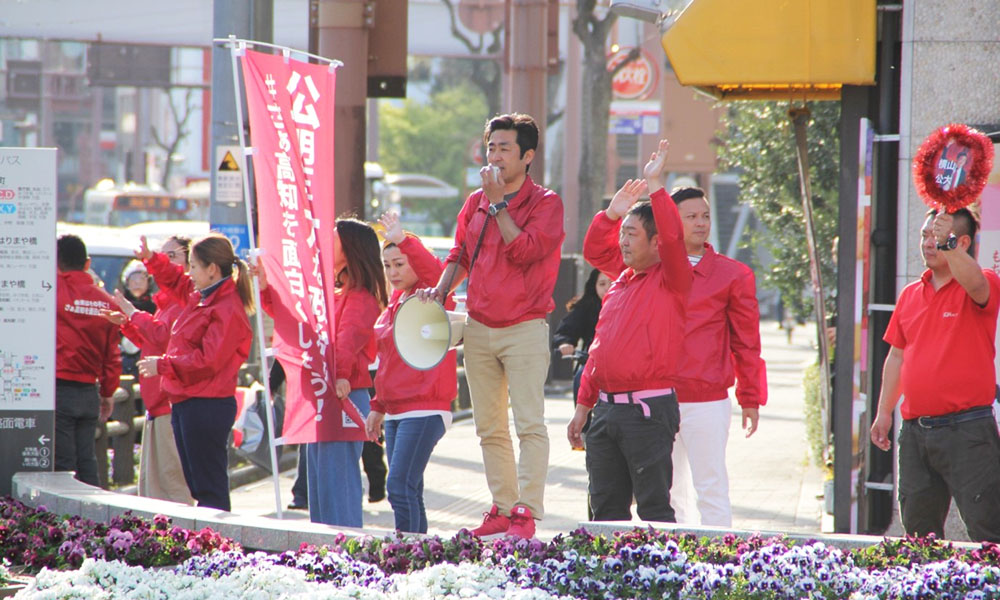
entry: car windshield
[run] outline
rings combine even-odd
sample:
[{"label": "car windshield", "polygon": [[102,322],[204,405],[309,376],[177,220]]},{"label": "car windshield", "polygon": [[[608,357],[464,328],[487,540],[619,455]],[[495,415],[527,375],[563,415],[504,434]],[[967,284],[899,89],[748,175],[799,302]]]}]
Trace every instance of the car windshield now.
[{"label": "car windshield", "polygon": [[104,289],[109,293],[113,293],[114,290],[119,287],[121,274],[126,265],[132,258],[130,257],[91,255],[91,269],[103,282]]}]

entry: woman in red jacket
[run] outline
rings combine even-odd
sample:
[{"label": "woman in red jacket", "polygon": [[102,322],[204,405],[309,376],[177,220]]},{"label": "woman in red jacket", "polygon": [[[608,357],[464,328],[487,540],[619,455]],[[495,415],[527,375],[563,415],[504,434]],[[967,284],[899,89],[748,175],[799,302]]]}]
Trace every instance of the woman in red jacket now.
[{"label": "woman in red jacket", "polygon": [[[193,499],[184,478],[170,418],[171,408],[169,400],[161,391],[161,376],[139,377],[141,395],[146,411],[146,418],[143,428],[138,487],[138,495],[168,500],[185,504],[193,504]],[[171,329],[183,307],[183,299],[174,296],[164,288],[151,297],[157,311],[153,315],[139,309],[120,291],[116,291],[115,298],[120,311],[101,311],[109,320],[121,326],[122,333],[141,349],[141,357],[162,355],[167,348]],[[150,252],[143,237],[142,248],[136,253],[149,270],[151,264],[158,264],[161,270],[171,264],[176,271],[188,272],[191,240],[183,236],[171,236],[163,244],[159,253]]]},{"label": "woman in red jacket", "polygon": [[[373,327],[387,300],[384,270],[380,259],[378,238],[372,226],[356,219],[337,219],[336,231],[339,247],[333,258],[336,275],[335,312],[335,391],[339,398],[349,398],[364,417],[369,413],[371,378],[368,368],[375,358],[375,341]],[[308,504],[311,522],[350,527],[363,527],[362,492],[360,464],[363,442],[346,439],[340,441],[319,441],[306,444]],[[255,269],[264,309],[269,312],[277,296],[270,293],[265,269]]]},{"label": "woman in red jacket", "polygon": [[170,263],[161,264],[151,261],[151,271],[158,284],[176,296],[184,298],[183,307],[173,326],[167,347],[163,355],[143,358],[139,364],[141,376],[161,375],[161,389],[172,405],[172,423],[183,470],[189,488],[198,505],[229,511],[231,507],[229,493],[227,439],[236,417],[235,391],[238,371],[249,354],[252,338],[251,328],[247,316],[254,312],[250,281],[246,264],[236,256],[229,238],[218,234],[211,234],[192,245],[188,275]]},{"label": "woman in red jacket", "polygon": [[[376,233],[370,225],[355,219],[338,219],[336,226],[342,252],[335,258],[338,290],[335,297],[336,329],[335,353],[336,361],[335,387],[338,397],[349,397],[363,415],[367,415],[370,407],[369,389],[373,384],[368,369],[375,357],[374,324],[387,301],[384,271],[379,255],[379,245]],[[314,522],[353,527],[362,527],[362,489],[360,463],[363,441],[332,441],[310,444],[307,449],[307,462],[310,518]]]},{"label": "woman in red jacket", "polygon": [[[379,364],[375,382],[376,395],[366,422],[369,437],[376,440],[384,421],[389,470],[386,486],[389,501],[394,511],[396,529],[404,532],[427,533],[428,525],[423,498],[424,473],[432,451],[452,422],[451,405],[457,394],[456,351],[449,351],[440,365],[429,371],[418,371],[406,364],[397,351],[393,339],[393,321],[401,303],[413,294],[415,289],[431,287],[437,283],[443,269],[438,259],[414,236],[405,234],[400,226],[398,215],[388,212],[380,220],[386,231],[382,256],[387,278],[394,290],[388,306],[375,325]],[[454,309],[454,301],[449,298],[446,308]]]}]

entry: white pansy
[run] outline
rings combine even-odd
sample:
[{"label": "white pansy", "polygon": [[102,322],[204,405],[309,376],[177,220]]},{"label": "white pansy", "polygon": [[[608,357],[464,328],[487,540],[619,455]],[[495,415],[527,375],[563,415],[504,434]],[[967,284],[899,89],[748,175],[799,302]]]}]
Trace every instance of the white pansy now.
[{"label": "white pansy", "polygon": [[18,595],[18,600],[208,600],[222,598],[229,600],[270,600],[278,597],[284,600],[379,600],[393,599],[420,600],[442,599],[509,600],[560,600],[555,596],[539,589],[523,589],[514,585],[500,569],[465,563],[458,565],[440,564],[404,575],[393,575],[385,592],[350,584],[339,588],[333,584],[308,581],[304,572],[294,568],[265,564],[240,569],[231,574],[215,578],[178,574],[172,570],[131,567],[120,562],[87,559],[79,570],[65,572],[42,570],[32,584]]}]

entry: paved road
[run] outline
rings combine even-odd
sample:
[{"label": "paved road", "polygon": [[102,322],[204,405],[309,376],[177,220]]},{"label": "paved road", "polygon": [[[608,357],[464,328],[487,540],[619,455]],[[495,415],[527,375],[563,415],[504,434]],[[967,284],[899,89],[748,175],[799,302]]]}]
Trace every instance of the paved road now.
[{"label": "paved road", "polygon": [[[728,455],[735,529],[820,533],[822,473],[808,462],[802,399],[802,370],[814,358],[812,327],[796,327],[789,342],[774,322],[762,323],[763,354],[768,366],[769,401],[761,410],[760,429],[748,440],[740,430],[739,414],[734,412]],[[491,503],[483,472],[479,445],[471,420],[455,423],[438,445],[425,474],[425,497],[431,534],[450,535],[462,527],[475,527]],[[586,518],[585,508],[587,481],[583,452],[571,451],[564,433],[573,411],[572,398],[554,393],[546,400],[546,415],[551,445],[550,465],[546,495],[546,518],[538,523],[538,537],[545,539],[573,529]],[[233,512],[275,516],[273,481],[268,479],[232,491]],[[364,505],[366,527],[392,529],[393,514],[387,501]],[[279,476],[283,506],[290,501],[294,470]],[[308,519],[304,511],[284,511],[285,519]]]}]

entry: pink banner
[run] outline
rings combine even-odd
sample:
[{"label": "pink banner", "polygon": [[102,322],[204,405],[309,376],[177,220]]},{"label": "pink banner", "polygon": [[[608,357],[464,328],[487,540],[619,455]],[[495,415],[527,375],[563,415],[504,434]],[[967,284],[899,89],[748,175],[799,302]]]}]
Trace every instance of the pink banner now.
[{"label": "pink banner", "polygon": [[273,346],[286,374],[286,404],[283,433],[284,443],[365,440],[363,419],[353,402],[337,399],[334,389],[334,246],[335,226],[333,169],[335,72],[328,66],[311,64],[248,50],[243,60],[258,212],[260,260],[270,283],[274,324]]}]

